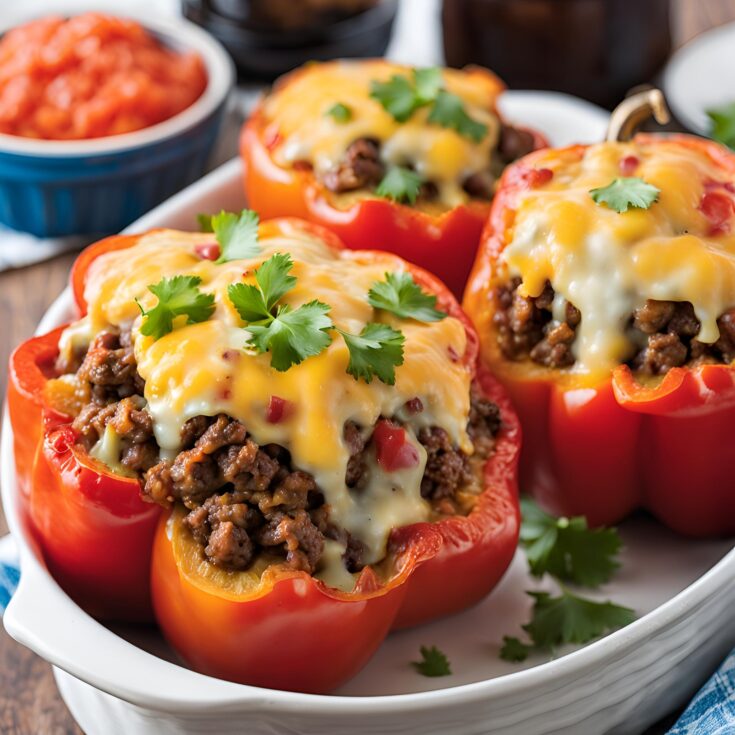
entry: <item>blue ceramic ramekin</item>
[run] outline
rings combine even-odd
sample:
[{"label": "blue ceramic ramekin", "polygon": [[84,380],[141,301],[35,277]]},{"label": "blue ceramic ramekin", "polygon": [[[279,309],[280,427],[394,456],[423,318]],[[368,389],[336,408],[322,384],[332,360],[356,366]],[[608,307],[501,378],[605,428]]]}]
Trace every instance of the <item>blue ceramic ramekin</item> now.
[{"label": "blue ceramic ramekin", "polygon": [[225,49],[209,34],[183,19],[147,19],[139,21],[166,45],[179,50],[194,50],[202,56],[208,75],[207,86],[201,97],[187,109],[162,123],[132,133],[81,141],[45,141],[0,134],[0,224],[41,237],[76,235],[100,235],[118,232],[141,215],[202,175],[222,122],[228,97],[234,83],[234,67]]}]

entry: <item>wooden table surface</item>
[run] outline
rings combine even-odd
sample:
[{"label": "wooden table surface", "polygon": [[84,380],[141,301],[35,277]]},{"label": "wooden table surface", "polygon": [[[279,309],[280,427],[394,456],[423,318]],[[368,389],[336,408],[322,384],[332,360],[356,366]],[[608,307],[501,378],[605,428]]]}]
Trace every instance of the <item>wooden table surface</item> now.
[{"label": "wooden table surface", "polygon": [[[0,734],[9,735],[81,735],[81,730],[76,726],[59,696],[48,664],[9,638],[0,626]],[[5,393],[7,359],[12,348],[31,334],[44,311],[65,285],[74,255],[68,254],[38,265],[18,270],[0,273],[0,396]],[[674,31],[676,43],[681,43],[707,29],[735,19],[735,0],[674,0]],[[0,508],[0,537],[8,529]]]}]

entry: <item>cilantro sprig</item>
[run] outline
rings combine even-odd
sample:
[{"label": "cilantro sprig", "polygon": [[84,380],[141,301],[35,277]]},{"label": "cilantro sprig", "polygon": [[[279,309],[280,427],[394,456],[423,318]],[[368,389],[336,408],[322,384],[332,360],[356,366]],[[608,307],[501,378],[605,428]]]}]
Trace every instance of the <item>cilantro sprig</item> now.
[{"label": "cilantro sprig", "polygon": [[534,599],[534,603],[531,621],[521,627],[528,634],[529,642],[525,642],[516,637],[504,636],[500,656],[505,660],[519,662],[525,660],[531,652],[541,652],[552,654],[558,646],[570,643],[584,644],[610,631],[629,625],[635,618],[634,610],[607,601],[599,602],[581,597],[562,587],[561,593],[555,597],[546,592],[526,592]]},{"label": "cilantro sprig", "polygon": [[372,82],[370,96],[381,104],[388,113],[398,122],[405,122],[419,109],[426,106],[431,106],[428,119],[431,123],[456,130],[459,134],[478,142],[484,138],[488,131],[487,125],[475,120],[467,113],[464,103],[460,97],[444,89],[441,69],[434,67],[414,69],[410,78],[400,74],[395,74],[387,81],[383,82],[375,80]]},{"label": "cilantro sprig", "polygon": [[320,354],[332,341],[329,331],[333,326],[331,319],[327,316],[331,309],[329,305],[315,300],[293,309],[290,305],[276,303],[296,284],[296,278],[289,274],[294,264],[288,253],[276,253],[262,264],[255,272],[255,285],[242,283],[232,284],[228,287],[228,296],[252,336],[247,344],[259,353],[271,352],[271,366],[278,371],[285,371],[309,357]]},{"label": "cilantro sprig", "polygon": [[239,214],[223,211],[210,217],[210,225],[220,247],[220,255],[216,262],[222,263],[234,260],[251,258],[259,254],[258,235],[259,215],[252,210],[244,209]]},{"label": "cilantro sprig", "polygon": [[525,550],[531,573],[539,578],[548,573],[556,578],[589,587],[596,587],[609,581],[619,564],[616,558],[623,544],[615,528],[602,528],[590,529],[584,517],[554,517],[546,513],[533,501],[523,497],[521,501],[523,521],[520,538],[521,544]]},{"label": "cilantro sprig", "polygon": [[149,285],[147,289],[158,298],[157,305],[146,311],[136,298],[136,302],[143,317],[141,331],[143,335],[153,337],[155,341],[174,330],[174,319],[180,316],[187,316],[187,325],[205,321],[213,314],[215,308],[213,295],[201,292],[198,287],[201,283],[201,278],[190,275],[179,275],[169,278],[162,278],[157,284]]},{"label": "cilantro sprig", "polygon": [[484,138],[488,131],[487,125],[473,119],[467,114],[462,99],[456,94],[441,90],[437,96],[428,118],[428,122],[438,124],[446,128],[454,129],[461,135],[479,143]]},{"label": "cilantro sprig", "polygon": [[556,647],[569,643],[585,643],[608,632],[625,626],[636,618],[632,610],[609,601],[600,602],[580,596],[566,587],[565,582],[593,588],[609,581],[619,564],[617,557],[622,545],[616,529],[589,529],[586,521],[583,517],[556,518],[544,512],[532,500],[522,499],[522,511],[521,544],[525,551],[532,575],[540,578],[547,574],[557,581],[560,591],[556,596],[544,591],[526,591],[534,600],[531,621],[521,626],[529,640],[524,641],[514,636],[504,636],[500,657],[515,662],[523,661],[532,652],[554,653]]},{"label": "cilantro sprig", "polygon": [[344,123],[349,122],[352,118],[352,109],[343,103],[337,102],[328,109],[324,114],[333,118],[338,123]]},{"label": "cilantro sprig", "polygon": [[331,330],[337,331],[345,341],[349,354],[347,372],[357,380],[362,379],[369,384],[374,376],[391,386],[395,381],[395,368],[403,363],[404,334],[388,325],[369,322],[357,336],[335,327],[329,315],[332,307],[315,299],[294,309],[288,304],[278,303],[296,285],[297,279],[290,274],[293,267],[291,256],[286,253],[276,253],[255,270],[255,284],[238,283],[228,286],[228,296],[252,336],[247,345],[258,353],[271,352],[271,367],[282,372],[325,350],[332,342]]},{"label": "cilantro sprig", "polygon": [[415,281],[409,272],[385,272],[385,281],[378,281],[374,283],[368,293],[368,302],[375,308],[387,311],[401,318],[412,319],[423,322],[434,322],[444,319],[447,314],[435,308],[437,299],[435,295],[425,293]]},{"label": "cilantro sprig", "polygon": [[658,200],[660,193],[659,189],[638,177],[621,177],[614,179],[608,186],[591,189],[589,193],[593,200],[598,204],[605,204],[611,209],[619,213],[627,212],[630,207],[636,208],[647,209]]},{"label": "cilantro sprig", "polygon": [[447,656],[439,649],[435,646],[420,646],[421,659],[417,661],[412,661],[411,664],[421,675],[428,677],[438,677],[452,675],[451,667]]},{"label": "cilantro sprig", "polygon": [[395,368],[403,364],[403,346],[405,342],[405,337],[401,332],[387,325],[379,323],[368,323],[357,336],[338,329],[348,347],[349,357],[347,372],[357,380],[362,379],[367,383],[371,382],[374,376],[387,385],[395,385]]},{"label": "cilantro sprig", "polygon": [[419,195],[424,180],[421,175],[410,169],[399,166],[391,166],[374,191],[376,195],[382,197],[398,202],[407,202],[414,205]]},{"label": "cilantro sprig", "polygon": [[707,110],[707,114],[711,121],[711,129],[710,134],[713,139],[735,149],[735,101],[724,106]]}]

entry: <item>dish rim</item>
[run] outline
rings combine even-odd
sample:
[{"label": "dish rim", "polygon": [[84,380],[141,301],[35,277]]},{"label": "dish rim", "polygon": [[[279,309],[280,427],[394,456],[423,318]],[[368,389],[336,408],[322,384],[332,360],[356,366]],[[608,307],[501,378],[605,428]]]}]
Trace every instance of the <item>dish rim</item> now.
[{"label": "dish rim", "polygon": [[[5,415],[0,450],[0,482],[9,525],[19,542],[22,569],[21,586],[6,611],[5,623],[12,636],[51,662],[91,685],[125,700],[158,711],[174,711],[182,714],[200,712],[204,706],[228,709],[253,708],[266,712],[342,715],[388,714],[471,704],[483,700],[515,695],[555,680],[574,677],[615,659],[617,655],[680,620],[730,583],[735,571],[735,547],[697,580],[654,610],[624,628],[571,653],[528,669],[480,681],[421,692],[369,696],[319,695],[260,688],[238,684],[206,676],[154,656],[117,635],[87,615],[60,589],[33,550],[20,521],[16,499],[15,475],[11,444],[12,431]],[[16,610],[22,600],[28,606],[29,586],[40,581],[42,585],[34,593],[42,596],[56,591],[74,617],[76,628],[74,636],[84,635],[88,641],[107,633],[107,658],[114,659],[117,653],[124,653],[142,667],[153,660],[166,671],[176,675],[159,679],[155,694],[143,684],[144,677],[136,679],[119,667],[107,672],[91,671],[50,650],[37,633],[27,627]],[[128,230],[151,228],[156,221],[191,207],[202,192],[239,177],[242,163],[234,158],[142,218]],[[39,333],[63,322],[72,305],[68,287],[54,302],[39,323]],[[181,687],[182,678],[186,680],[186,688]]]},{"label": "dish rim", "polygon": [[[120,15],[97,10],[103,14],[129,19],[139,23],[148,31],[174,48],[197,52],[201,57],[207,71],[207,85],[199,98],[183,110],[166,120],[136,131],[97,138],[77,140],[55,140],[37,139],[0,133],[0,154],[55,159],[112,155],[139,149],[174,137],[193,127],[211,115],[227,98],[233,86],[235,76],[234,63],[220,42],[208,33],[183,17],[144,15],[134,10],[124,10]],[[0,24],[0,36],[15,27],[51,14],[37,12]],[[79,2],[64,9],[64,16],[68,17],[87,12],[94,12],[95,5]]]}]

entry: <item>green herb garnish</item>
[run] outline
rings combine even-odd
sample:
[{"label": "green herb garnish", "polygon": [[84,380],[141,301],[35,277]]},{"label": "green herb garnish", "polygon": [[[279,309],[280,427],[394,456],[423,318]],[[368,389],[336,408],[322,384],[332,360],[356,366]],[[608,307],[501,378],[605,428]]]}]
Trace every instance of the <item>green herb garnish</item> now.
[{"label": "green herb garnish", "polygon": [[362,379],[367,383],[371,382],[373,377],[377,376],[379,380],[388,385],[395,385],[395,367],[403,365],[403,346],[405,339],[403,334],[388,325],[377,323],[367,323],[358,336],[339,330],[348,348],[350,357],[347,372],[357,380]]},{"label": "green herb garnish", "polygon": [[398,202],[406,202],[414,204],[419,194],[423,181],[422,177],[415,172],[407,168],[396,166],[392,166],[388,171],[375,190],[376,195]]},{"label": "green herb garnish", "polygon": [[522,627],[531,641],[526,643],[515,637],[504,637],[500,657],[509,661],[523,661],[529,653],[536,651],[553,654],[557,646],[570,643],[584,644],[605,633],[629,625],[636,617],[631,609],[617,605],[611,602],[598,602],[578,596],[563,588],[561,594],[555,597],[546,592],[527,592],[534,600],[534,604],[531,621]]},{"label": "green herb garnish", "polygon": [[454,129],[461,135],[478,143],[484,138],[488,131],[488,127],[483,123],[476,121],[467,114],[463,102],[460,97],[452,93],[443,90],[439,92],[428,118],[428,122],[438,124],[446,128]]},{"label": "green herb garnish", "polygon": [[210,221],[211,229],[215,234],[218,243],[220,247],[220,255],[216,262],[221,263],[239,259],[245,259],[254,257],[259,253],[258,234],[259,217],[257,213],[251,210],[243,209],[239,215],[234,213],[222,211],[218,214],[211,216]]},{"label": "green herb garnish", "polygon": [[368,301],[374,308],[388,311],[401,318],[412,319],[423,322],[434,322],[445,318],[447,314],[435,308],[437,299],[435,295],[426,293],[418,286],[410,273],[406,272],[385,273],[385,280],[374,283],[368,294]]},{"label": "green herb garnish", "polygon": [[711,131],[711,137],[721,143],[735,149],[735,101],[724,106],[707,110],[707,114],[712,122]]},{"label": "green herb garnish", "polygon": [[464,103],[460,97],[444,89],[441,71],[437,66],[421,69],[413,69],[412,79],[404,75],[395,74],[386,82],[372,81],[370,96],[377,100],[392,117],[399,122],[406,122],[420,107],[431,106],[428,121],[441,126],[454,129],[461,135],[478,142],[487,134],[488,129],[486,125],[471,118],[466,111]]},{"label": "green herb garnish", "polygon": [[157,284],[148,286],[148,290],[158,298],[158,304],[147,312],[136,299],[137,304],[143,316],[141,331],[143,335],[152,337],[156,340],[172,331],[174,319],[180,316],[187,316],[187,325],[207,321],[214,311],[214,296],[200,291],[198,287],[201,282],[201,278],[189,275],[178,275],[171,278],[162,278]]},{"label": "green herb garnish", "polygon": [[412,666],[422,675],[428,677],[438,677],[451,675],[451,668],[447,656],[435,646],[427,647],[422,645],[420,648],[421,660],[411,662]]},{"label": "green herb garnish", "polygon": [[341,102],[337,102],[328,109],[325,114],[332,117],[337,123],[345,123],[351,120],[352,116],[352,111],[350,107]]},{"label": "green herb garnish", "polygon": [[276,304],[296,284],[296,278],[288,275],[294,264],[289,254],[277,253],[263,263],[255,272],[256,285],[241,283],[228,286],[228,296],[252,335],[248,345],[260,353],[271,352],[271,366],[276,370],[284,371],[310,357],[320,354],[332,341],[329,331],[334,326],[327,315],[332,307],[315,300],[293,309],[289,304]]},{"label": "green herb garnish", "polygon": [[619,564],[616,558],[622,545],[618,532],[613,528],[589,529],[585,517],[556,518],[546,513],[530,499],[522,498],[521,503],[523,520],[520,538],[527,557],[531,573],[538,578],[547,573],[559,579],[590,587],[596,587],[609,581]]},{"label": "green herb garnish", "polygon": [[607,186],[593,189],[589,192],[593,200],[598,204],[604,204],[619,213],[627,212],[630,207],[647,209],[658,199],[660,192],[658,188],[637,177],[623,177],[616,179]]}]

